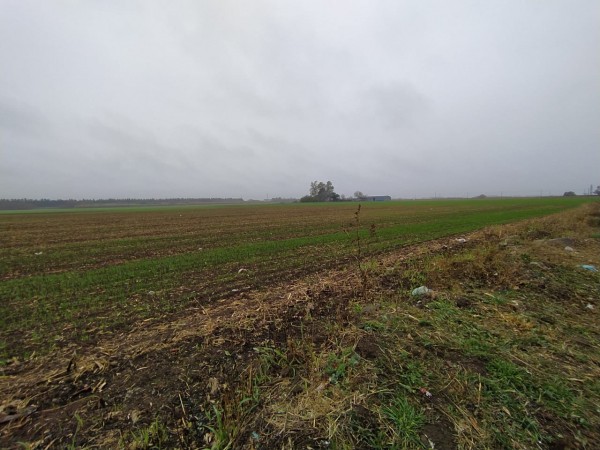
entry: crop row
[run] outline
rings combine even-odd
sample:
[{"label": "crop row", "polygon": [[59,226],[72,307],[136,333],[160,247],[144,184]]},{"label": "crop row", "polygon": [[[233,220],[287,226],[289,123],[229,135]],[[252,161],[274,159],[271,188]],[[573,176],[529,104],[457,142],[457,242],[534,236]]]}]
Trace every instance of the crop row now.
[{"label": "crop row", "polygon": [[[356,231],[360,237],[366,255],[392,250],[408,244],[473,230],[488,225],[508,222],[556,212],[580,203],[559,199],[525,200],[369,204],[362,207],[359,227],[354,219],[357,205],[243,207],[178,209],[143,212],[16,215],[0,216],[4,242],[19,242],[18,246],[3,245],[2,268],[5,280],[0,283],[0,346],[4,358],[50,346],[54,342],[87,335],[91,329],[109,330],[128,325],[142,318],[179,311],[192,303],[208,304],[218,298],[264,285],[346,262],[356,251]],[[49,223],[53,226],[44,232],[44,227]]]}]

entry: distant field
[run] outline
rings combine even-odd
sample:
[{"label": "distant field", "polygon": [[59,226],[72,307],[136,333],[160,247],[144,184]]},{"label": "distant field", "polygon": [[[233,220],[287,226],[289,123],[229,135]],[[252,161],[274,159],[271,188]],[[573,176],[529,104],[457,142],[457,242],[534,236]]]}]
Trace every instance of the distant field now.
[{"label": "distant field", "polygon": [[[356,251],[356,203],[259,205],[116,208],[101,210],[37,211],[33,213],[0,213],[0,359],[48,349],[72,339],[93,340],[94,336],[112,329],[125,327],[143,318],[175,312],[191,305],[204,305],[220,298],[346,262]],[[373,254],[448,235],[463,233],[489,225],[505,223],[555,213],[591,200],[580,198],[541,198],[388,202],[362,204],[359,232],[364,252]]]}]

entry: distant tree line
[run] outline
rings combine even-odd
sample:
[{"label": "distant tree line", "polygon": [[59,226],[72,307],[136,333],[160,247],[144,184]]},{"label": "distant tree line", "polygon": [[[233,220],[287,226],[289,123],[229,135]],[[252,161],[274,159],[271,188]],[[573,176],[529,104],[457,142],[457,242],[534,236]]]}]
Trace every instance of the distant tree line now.
[{"label": "distant tree line", "polygon": [[87,199],[79,200],[69,199],[65,200],[59,199],[55,200],[45,199],[0,199],[0,210],[21,210],[45,208],[74,208],[97,207],[125,206],[184,205],[220,203],[242,203],[245,201],[241,198],[182,198],[160,199],[135,199],[131,198],[123,199],[114,199]]}]

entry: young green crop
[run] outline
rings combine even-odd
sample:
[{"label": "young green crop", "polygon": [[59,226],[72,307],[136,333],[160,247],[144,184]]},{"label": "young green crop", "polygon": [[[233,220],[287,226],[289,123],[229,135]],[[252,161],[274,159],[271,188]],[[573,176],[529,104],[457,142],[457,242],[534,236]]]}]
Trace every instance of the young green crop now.
[{"label": "young green crop", "polygon": [[[354,252],[354,243],[348,232],[357,203],[332,203],[324,205],[278,205],[165,208],[113,209],[30,214],[9,214],[0,216],[0,324],[0,340],[5,342],[3,353],[8,357],[47,347],[54,339],[64,337],[66,327],[75,335],[87,333],[90,328],[125,326],[141,318],[181,310],[191,302],[208,302],[241,290],[251,289],[347,262]],[[364,256],[391,250],[409,244],[471,231],[486,226],[550,214],[582,203],[582,199],[545,198],[541,199],[463,200],[369,203],[363,204],[359,234],[365,245]],[[368,230],[373,224],[376,230],[375,237]],[[237,273],[242,267],[249,271]]]}]

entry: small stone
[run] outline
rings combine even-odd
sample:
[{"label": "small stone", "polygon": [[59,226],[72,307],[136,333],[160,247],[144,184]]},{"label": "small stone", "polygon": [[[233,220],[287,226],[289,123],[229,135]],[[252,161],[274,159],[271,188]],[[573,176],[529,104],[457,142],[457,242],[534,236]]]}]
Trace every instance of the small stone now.
[{"label": "small stone", "polygon": [[414,289],[411,293],[412,296],[420,296],[428,294],[431,290],[425,286],[421,286],[419,287]]},{"label": "small stone", "polygon": [[565,246],[564,249],[565,251],[570,252],[574,252],[574,249],[573,248],[569,246]]}]

